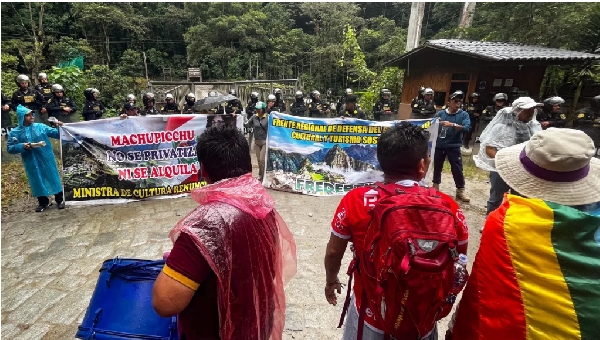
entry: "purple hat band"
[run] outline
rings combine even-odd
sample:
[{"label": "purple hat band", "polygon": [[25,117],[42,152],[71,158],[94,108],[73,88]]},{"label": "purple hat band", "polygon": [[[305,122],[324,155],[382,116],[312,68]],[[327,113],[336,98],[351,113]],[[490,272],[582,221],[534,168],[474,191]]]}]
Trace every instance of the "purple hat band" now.
[{"label": "purple hat band", "polygon": [[541,167],[533,162],[526,154],[525,149],[523,149],[520,154],[520,161],[525,169],[532,175],[546,181],[555,182],[575,182],[584,178],[588,175],[590,167],[589,163],[585,166],[577,170],[563,172],[550,170]]}]

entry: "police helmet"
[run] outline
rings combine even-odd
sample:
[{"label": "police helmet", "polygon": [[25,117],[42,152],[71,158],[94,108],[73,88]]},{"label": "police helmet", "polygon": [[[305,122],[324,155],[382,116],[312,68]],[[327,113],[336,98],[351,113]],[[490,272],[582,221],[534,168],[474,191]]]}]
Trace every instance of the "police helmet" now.
[{"label": "police helmet", "polygon": [[188,101],[192,101],[192,98],[195,102],[196,97],[194,93],[188,93],[185,98],[187,102]]},{"label": "police helmet", "polygon": [[555,105],[559,105],[564,103],[565,102],[563,98],[556,96],[545,99],[543,102],[544,108],[543,106],[544,111],[552,111],[554,106]]},{"label": "police helmet", "polygon": [[218,95],[216,91],[211,91],[208,93],[208,97],[217,97]]},{"label": "police helmet", "polygon": [[449,99],[452,100],[456,99],[463,100],[464,98],[464,92],[459,90],[457,91],[456,91],[449,96]]},{"label": "police helmet", "polygon": [[229,92],[230,95],[236,96],[236,90],[235,89],[231,89]]},{"label": "police helmet", "polygon": [[303,92],[301,91],[296,91],[295,96],[295,98],[300,99],[304,97]]},{"label": "police helmet", "polygon": [[130,102],[134,102],[135,104],[136,100],[136,96],[133,94],[129,94],[127,97],[127,101]]},{"label": "police helmet", "polygon": [[389,89],[385,89],[384,93],[383,94],[385,97],[386,95],[389,96],[391,99],[391,91]]},{"label": "police helmet", "polygon": [[44,79],[48,79],[47,74],[42,72],[38,74],[38,80],[42,81],[40,80]]},{"label": "police helmet", "polygon": [[92,88],[92,94],[97,94],[99,98],[100,94],[100,91],[98,89],[94,88]]},{"label": "police helmet", "polygon": [[252,99],[256,99],[257,101],[259,97],[259,93],[257,92],[253,92],[250,94],[250,98]]},{"label": "police helmet", "polygon": [[274,92],[275,95],[280,94],[282,93],[281,89],[277,88],[276,89],[275,87]]},{"label": "police helmet", "polygon": [[316,96],[320,96],[320,92],[317,90],[313,90],[311,93],[311,97],[314,98],[316,98]]},{"label": "police helmet", "polygon": [[262,110],[264,110],[266,108],[266,104],[263,102],[262,101],[258,101],[255,106],[255,109]]},{"label": "police helmet", "polygon": [[429,88],[425,88],[425,90],[423,90],[423,95],[434,95],[434,93],[433,89]]},{"label": "police helmet", "polygon": [[565,101],[563,98],[556,96],[548,98],[542,102],[545,104],[548,104],[552,106],[555,105],[559,104],[559,105],[564,103]]},{"label": "police helmet", "polygon": [[383,97],[385,92],[388,91],[386,88],[382,88],[380,91],[380,97]]},{"label": "police helmet", "polygon": [[28,76],[23,74],[19,74],[15,79],[15,83],[19,86],[21,82],[25,82],[29,83],[30,81]]},{"label": "police helmet", "polygon": [[418,93],[421,94],[427,89],[423,86],[420,86],[418,90]]},{"label": "police helmet", "polygon": [[508,96],[504,93],[498,93],[494,96],[493,100],[496,101],[506,101],[508,100]]},{"label": "police helmet", "polygon": [[92,92],[93,88],[87,88],[83,91],[84,97],[88,100],[92,100]]},{"label": "police helmet", "polygon": [[153,93],[149,92],[147,93],[145,93],[142,98],[143,98],[143,102],[145,106],[146,105],[151,101],[155,101],[155,95]]},{"label": "police helmet", "polygon": [[353,94],[353,90],[351,88],[347,88],[345,91],[346,95],[348,95]]},{"label": "police helmet", "polygon": [[472,93],[470,95],[471,98],[479,98],[480,96],[480,94],[476,92]]},{"label": "police helmet", "polygon": [[166,100],[170,100],[168,99],[174,100],[174,99],[173,95],[169,93],[170,94],[166,94],[165,99]]},{"label": "police helmet", "polygon": [[600,95],[598,95],[594,97],[591,103],[592,107],[598,109],[600,109]]},{"label": "police helmet", "polygon": [[268,101],[275,101],[276,99],[275,95],[271,94],[269,94],[267,100]]},{"label": "police helmet", "polygon": [[53,84],[51,88],[51,92],[54,93],[60,92],[64,93],[64,88],[59,84]]}]

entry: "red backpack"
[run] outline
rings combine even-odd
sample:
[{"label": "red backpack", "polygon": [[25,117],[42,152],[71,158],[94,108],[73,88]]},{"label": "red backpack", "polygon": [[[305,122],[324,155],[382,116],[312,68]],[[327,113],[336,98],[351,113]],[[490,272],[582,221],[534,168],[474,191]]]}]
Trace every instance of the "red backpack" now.
[{"label": "red backpack", "polygon": [[405,188],[395,184],[389,185],[377,183],[373,188],[379,192],[381,198],[372,211],[372,219],[366,234],[364,252],[356,255],[347,272],[352,276],[352,271],[358,270],[363,288],[359,317],[358,340],[362,340],[365,312],[368,304],[374,308],[375,317],[380,320],[387,339],[390,335],[399,340],[408,339],[420,339],[433,329],[435,322],[448,315],[456,298],[452,294],[454,275],[454,264],[458,256],[456,249],[458,243],[456,222],[450,204],[442,199],[434,189],[418,188]]}]

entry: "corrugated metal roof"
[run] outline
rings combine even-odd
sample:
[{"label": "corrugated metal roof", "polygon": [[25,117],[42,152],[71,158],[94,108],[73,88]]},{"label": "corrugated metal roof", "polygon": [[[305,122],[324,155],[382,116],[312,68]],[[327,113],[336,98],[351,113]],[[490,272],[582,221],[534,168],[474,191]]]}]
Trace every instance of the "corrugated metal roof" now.
[{"label": "corrugated metal roof", "polygon": [[426,48],[431,48],[468,55],[478,58],[495,61],[541,60],[554,61],[563,61],[572,60],[576,61],[591,60],[600,60],[600,55],[596,54],[551,48],[513,43],[477,41],[454,39],[437,39],[428,41],[419,47],[385,64],[396,64],[406,57],[413,55]]}]

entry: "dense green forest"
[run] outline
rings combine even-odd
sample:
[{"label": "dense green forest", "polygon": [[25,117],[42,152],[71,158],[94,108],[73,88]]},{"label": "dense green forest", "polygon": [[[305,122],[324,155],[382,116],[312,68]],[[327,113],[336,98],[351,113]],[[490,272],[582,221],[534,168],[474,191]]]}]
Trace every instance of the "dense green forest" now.
[{"label": "dense green forest", "polygon": [[[49,72],[52,80],[61,82],[77,101],[82,100],[81,91],[88,86],[98,87],[109,105],[117,105],[127,93],[135,91],[139,93],[145,89],[146,79],[185,79],[187,67],[201,67],[204,80],[223,80],[301,78],[305,90],[318,89],[322,92],[330,87],[338,95],[347,86],[369,92],[383,85],[393,87],[396,95],[400,90],[401,72],[383,69],[383,64],[404,52],[411,7],[411,3],[346,3],[342,2],[282,3],[273,2],[257,3],[96,3],[14,3],[2,2],[1,7],[2,87],[5,93],[12,93],[14,76],[21,72],[32,76],[43,71]],[[471,28],[462,29],[457,28],[464,3],[431,2],[426,4],[421,41],[434,38],[459,38],[477,40],[516,42],[590,52],[600,51],[600,3],[477,3]],[[548,92],[564,83],[577,83],[590,80],[598,74],[592,65],[577,69],[565,67],[550,68],[547,75]],[[73,68],[51,69],[81,56],[85,66],[83,71]]]}]

